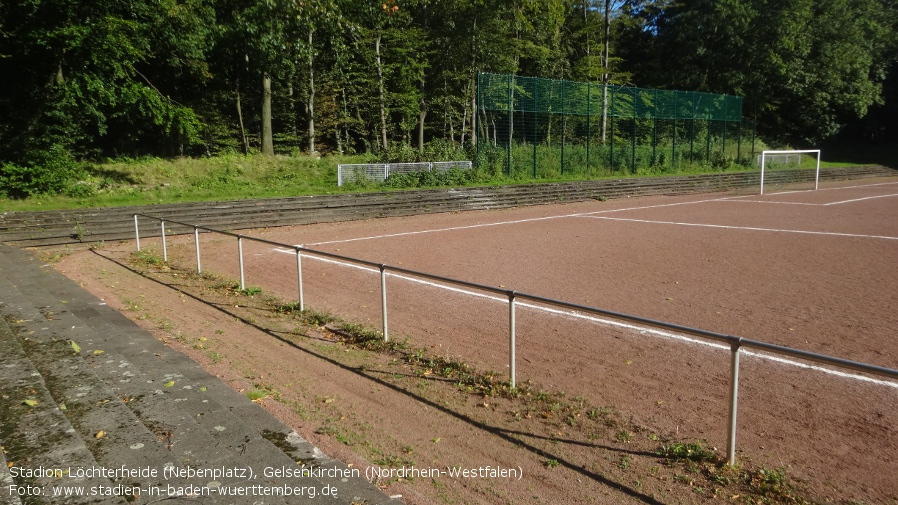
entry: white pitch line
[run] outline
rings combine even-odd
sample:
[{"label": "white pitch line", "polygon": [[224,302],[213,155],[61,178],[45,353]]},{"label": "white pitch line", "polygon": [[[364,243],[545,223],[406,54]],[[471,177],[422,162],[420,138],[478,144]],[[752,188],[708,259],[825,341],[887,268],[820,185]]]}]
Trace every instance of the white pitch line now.
[{"label": "white pitch line", "polygon": [[388,234],[369,236],[304,244],[307,246],[311,246],[335,244],[351,242],[404,236],[462,230],[523,223],[580,216],[584,213],[570,214],[540,217],[489,223],[441,228]]},{"label": "white pitch line", "polygon": [[[303,244],[307,246],[317,246],[396,237],[464,230],[525,223],[564,218],[589,216],[598,214],[622,212],[634,210],[640,210],[723,201],[732,201],[754,195],[715,198],[681,202],[603,210],[597,211],[557,215],[489,223],[422,230],[360,237]],[[861,185],[838,188],[824,188],[819,191],[862,188],[894,184],[898,184],[898,182],[890,182],[865,185]],[[764,202],[768,203],[789,203],[787,202]],[[776,194],[785,194],[793,192],[784,192]],[[806,205],[820,205],[818,204],[802,204]]]},{"label": "white pitch line", "polygon": [[825,206],[856,202],[861,201],[880,198],[893,197],[898,196],[898,193],[895,194],[881,195],[865,197],[861,198],[847,200],[827,203],[821,205]]},{"label": "white pitch line", "polygon": [[452,231],[507,225],[535,222],[547,220],[587,216],[595,214],[624,211],[649,209],[663,207],[696,204],[716,201],[721,199],[706,199],[694,201],[682,202],[615,209],[610,209],[598,211],[556,215],[488,223],[413,231],[379,235],[368,236],[303,244],[306,246],[312,246],[325,245],[386,238]]},{"label": "white pitch line", "polygon": [[803,230],[798,230],[752,227],[748,227],[694,223],[667,221],[650,220],[627,218],[620,218],[601,216],[591,216],[583,216],[583,217],[616,221],[635,222],[653,224],[661,224],[685,226],[698,227],[704,227],[735,230],[759,231],[781,233],[789,233],[810,235],[833,236],[855,238],[864,238],[894,240],[898,240],[898,237],[889,236],[857,234],[834,232],[822,232]]},{"label": "white pitch line", "polygon": [[[523,302],[516,302],[517,306],[531,309],[574,319],[578,319],[613,327],[635,331],[641,334],[685,342],[714,349],[730,351],[730,347],[719,343],[702,340],[671,332],[580,313],[576,311],[559,309]],[[795,367],[810,369],[831,375],[866,382],[898,389],[898,382],[892,382],[839,371],[816,365],[811,365],[775,356],[751,351],[742,351],[741,354]],[[479,292],[438,283],[400,274],[386,273],[391,277],[414,283],[491,301],[507,304],[508,299]],[[318,257],[313,255],[306,255],[305,257],[323,262],[373,273],[380,273],[378,269],[331,259]],[[295,250],[274,248],[275,253],[295,254]]]},{"label": "white pitch line", "polygon": [[821,204],[801,202],[792,202],[776,201],[754,200],[745,200],[741,199],[737,200],[733,199],[720,199],[719,201],[725,202],[748,203],[777,204],[793,205],[814,206],[821,206],[826,204]]},{"label": "white pitch line", "polygon": [[598,211],[575,214],[570,215],[569,217],[586,217],[598,214],[636,210],[641,210],[659,208],[675,206],[697,204],[724,200],[727,197],[720,197],[722,198],[707,199],[684,202],[679,202],[644,206],[613,209],[609,209]]}]

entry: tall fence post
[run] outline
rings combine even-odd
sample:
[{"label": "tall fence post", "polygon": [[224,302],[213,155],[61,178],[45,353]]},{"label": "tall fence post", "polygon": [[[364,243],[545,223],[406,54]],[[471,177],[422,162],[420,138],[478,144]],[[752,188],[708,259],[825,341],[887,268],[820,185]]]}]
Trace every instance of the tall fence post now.
[{"label": "tall fence post", "polygon": [[139,234],[138,215],[134,214],[135,237],[136,241],[136,248],[137,252],[140,252],[140,239]]},{"label": "tall fence post", "polygon": [[731,343],[731,373],[730,396],[730,406],[728,424],[728,443],[727,450],[729,467],[735,465],[736,436],[737,426],[738,389],[739,383],[739,369],[741,337]]},{"label": "tall fence post", "polygon": [[513,124],[513,78],[510,73],[508,76],[508,133],[507,156],[508,175],[512,175],[512,146]]},{"label": "tall fence post", "polygon": [[160,220],[163,255],[163,261],[167,262],[167,250],[165,230],[164,220]]},{"label": "tall fence post", "polygon": [[238,235],[238,250],[239,264],[240,286],[241,291],[246,289],[245,285],[244,264],[243,255],[242,236]]},{"label": "tall fence post", "polygon": [[299,308],[301,312],[304,311],[304,303],[303,286],[302,277],[301,250],[301,246],[296,246],[295,250],[296,254],[297,275]]},{"label": "tall fence post", "polygon": [[382,313],[383,331],[384,341],[389,342],[387,310],[387,301],[386,278],[386,266],[382,264],[380,265],[381,283],[382,305]]},{"label": "tall fence post", "polygon": [[509,384],[511,388],[516,388],[516,333],[515,310],[515,291],[510,291],[507,293],[509,301]]},{"label": "tall fence post", "polygon": [[590,158],[591,130],[591,82],[587,81],[587,119],[586,124],[587,128],[586,145],[586,174],[587,178],[591,178]]},{"label": "tall fence post", "polygon": [[201,267],[200,249],[199,236],[199,231],[198,227],[194,226],[195,246],[196,251],[197,271],[198,274],[202,272]]}]

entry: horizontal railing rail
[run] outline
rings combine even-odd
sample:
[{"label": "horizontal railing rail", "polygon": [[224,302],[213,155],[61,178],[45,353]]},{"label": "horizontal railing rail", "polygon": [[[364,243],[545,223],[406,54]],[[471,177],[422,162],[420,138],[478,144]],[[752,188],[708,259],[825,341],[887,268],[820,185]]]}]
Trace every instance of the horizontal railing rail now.
[{"label": "horizontal railing rail", "polygon": [[242,244],[244,239],[277,247],[295,250],[296,255],[299,310],[305,310],[301,259],[303,255],[322,257],[370,267],[380,272],[382,312],[382,333],[385,341],[389,341],[386,273],[400,274],[474,289],[507,297],[509,309],[509,385],[516,388],[516,300],[524,300],[563,308],[576,312],[593,314],[650,327],[672,331],[727,344],[731,350],[731,375],[729,396],[728,443],[728,464],[735,465],[736,423],[738,408],[740,353],[743,348],[751,348],[813,362],[857,371],[891,379],[898,379],[898,370],[749,339],[598,308],[492,286],[409,269],[285,243],[147,214],[134,214],[135,239],[137,251],[141,250],[140,242],[139,217],[159,221],[162,231],[161,236],[164,261],[168,262],[165,228],[165,222],[193,229],[196,249],[197,273],[201,272],[199,232],[203,231],[238,238],[238,259],[241,290],[246,289]]}]

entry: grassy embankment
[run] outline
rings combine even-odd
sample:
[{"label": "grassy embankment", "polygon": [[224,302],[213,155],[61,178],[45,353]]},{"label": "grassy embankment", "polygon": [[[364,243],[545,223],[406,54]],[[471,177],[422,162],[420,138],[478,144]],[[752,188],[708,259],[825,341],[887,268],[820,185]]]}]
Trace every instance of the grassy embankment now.
[{"label": "grassy embankment", "polygon": [[[374,161],[365,156],[327,156],[323,157],[295,156],[228,155],[208,158],[163,160],[156,158],[110,162],[90,166],[87,170],[87,177],[78,182],[81,196],[39,195],[21,199],[0,198],[0,208],[4,211],[24,211],[75,208],[122,206],[193,201],[207,201],[387,190],[411,185],[422,187],[438,185],[439,181],[432,178],[398,181],[388,184],[355,184],[337,187],[337,165],[341,163],[361,163]],[[535,182],[550,182],[607,177],[616,178],[715,172],[710,166],[692,166],[677,170],[664,169],[656,171],[640,169],[635,175],[624,169],[600,175],[579,173],[533,179],[527,176],[509,177],[496,171],[480,170],[470,174],[456,176],[443,182],[453,186],[517,184]],[[826,161],[823,166],[847,166],[853,163]],[[742,166],[734,166],[727,171],[751,170]],[[804,164],[814,163],[808,158]]]}]

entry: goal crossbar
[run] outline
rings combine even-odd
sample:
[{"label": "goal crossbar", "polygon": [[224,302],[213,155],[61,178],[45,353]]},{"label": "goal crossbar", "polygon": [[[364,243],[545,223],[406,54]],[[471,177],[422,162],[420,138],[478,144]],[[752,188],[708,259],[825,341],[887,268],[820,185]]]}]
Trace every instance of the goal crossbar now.
[{"label": "goal crossbar", "polygon": [[761,152],[761,177],[760,194],[764,195],[764,183],[765,175],[766,157],[769,155],[796,154],[806,154],[815,153],[816,155],[815,190],[819,189],[819,182],[820,166],[821,152],[818,148],[817,150],[766,150]]}]

